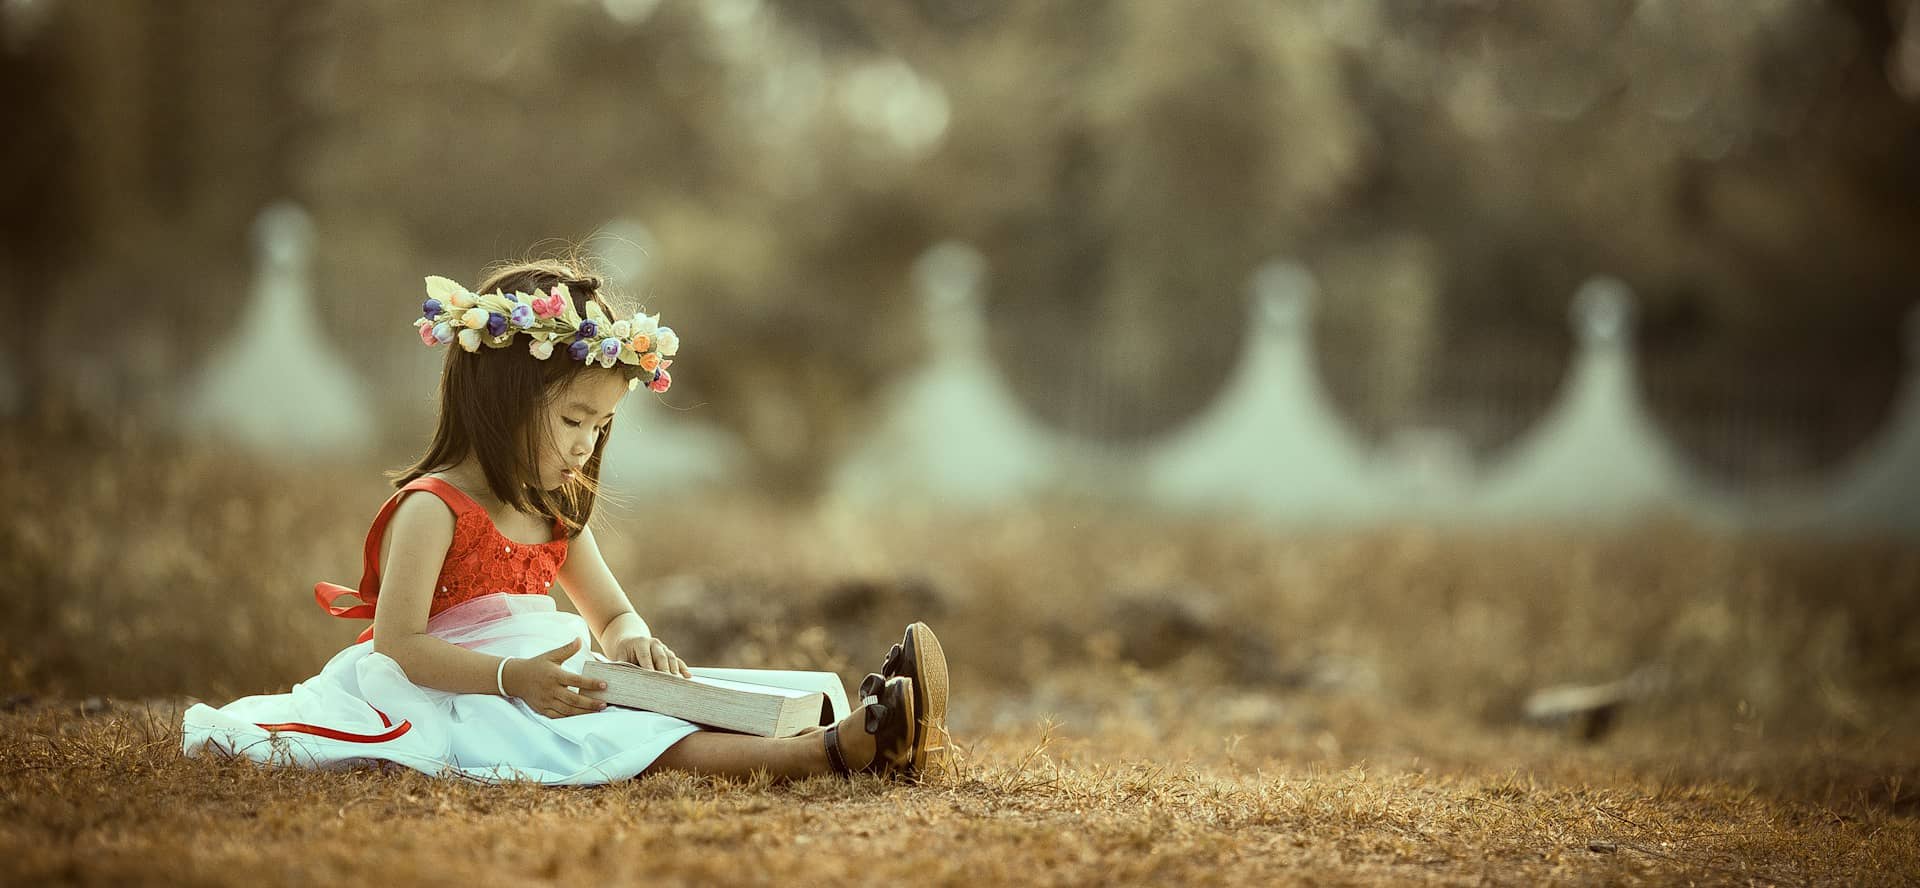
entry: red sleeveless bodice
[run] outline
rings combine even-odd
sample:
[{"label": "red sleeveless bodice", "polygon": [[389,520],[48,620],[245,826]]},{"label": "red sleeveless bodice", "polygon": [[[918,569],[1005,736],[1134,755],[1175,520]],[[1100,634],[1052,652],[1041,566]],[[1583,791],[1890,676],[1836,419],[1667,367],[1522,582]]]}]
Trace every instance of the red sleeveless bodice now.
[{"label": "red sleeveless bodice", "polygon": [[[567,548],[564,525],[556,519],[551,542],[527,545],[502,536],[485,509],[458,489],[438,478],[417,478],[395,493],[379,510],[365,543],[364,572],[358,590],[323,582],[315,585],[315,596],[321,607],[335,617],[372,620],[379,592],[380,577],[378,561],[385,528],[399,502],[410,491],[423,490],[437,495],[456,515],[455,531],[435,585],[429,616],[480,595],[501,592],[520,594],[549,594],[560,565],[566,560]],[[338,606],[334,602],[346,594],[358,597],[362,604]],[[373,637],[371,625],[356,639],[363,642]]]}]

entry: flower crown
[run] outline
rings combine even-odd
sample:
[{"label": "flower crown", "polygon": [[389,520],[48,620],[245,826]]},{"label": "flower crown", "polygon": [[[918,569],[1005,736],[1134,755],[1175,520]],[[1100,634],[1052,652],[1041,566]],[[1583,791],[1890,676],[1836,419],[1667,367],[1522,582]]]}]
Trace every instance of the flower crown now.
[{"label": "flower crown", "polygon": [[[414,322],[422,342],[429,347],[456,341],[467,352],[477,352],[482,344],[495,348],[508,346],[517,332],[530,335],[529,351],[536,359],[548,360],[560,346],[569,359],[611,368],[616,362],[636,366],[651,376],[646,383],[653,392],[666,392],[672,382],[667,370],[680,342],[672,328],[658,325],[658,315],[636,314],[629,319],[611,320],[596,301],[587,301],[585,319],[575,309],[566,283],[555,284],[546,296],[512,293],[475,294],[451,279],[428,275],[425,280],[428,297],[421,307],[422,317]],[[629,391],[641,385],[640,377],[629,380]]]}]

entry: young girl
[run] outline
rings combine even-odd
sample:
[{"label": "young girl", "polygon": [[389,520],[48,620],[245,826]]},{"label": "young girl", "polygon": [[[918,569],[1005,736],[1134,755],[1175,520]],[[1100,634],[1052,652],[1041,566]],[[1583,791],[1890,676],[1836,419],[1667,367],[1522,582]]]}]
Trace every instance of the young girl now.
[{"label": "young girl", "polygon": [[[938,640],[919,622],[861,684],[862,706],[836,725],[781,739],[720,732],[657,713],[612,707],[579,692],[605,687],[578,674],[588,656],[687,676],[687,667],[636,612],[600,554],[590,524],[602,457],[619,402],[634,388],[667,391],[679,337],[654,316],[617,317],[600,292],[600,279],[565,261],[545,261],[506,266],[471,291],[448,279],[430,276],[416,331],[427,346],[450,346],[442,372],[438,427],[425,455],[394,482],[400,490],[379,510],[365,543],[365,572],[357,591],[321,582],[315,596],[333,616],[372,619],[372,626],[313,677],[284,694],[245,697],[219,709],[197,704],[184,713],[184,749],[189,756],[209,750],[323,768],[378,761],[484,780],[528,779],[553,784],[602,784],[664,767],[731,776],[764,770],[777,778],[866,771],[886,776],[914,774],[945,747],[946,667]],[[559,612],[550,595],[557,582],[579,614]],[[335,605],[346,594],[358,597],[358,605]],[[604,653],[587,652],[590,633]]]}]

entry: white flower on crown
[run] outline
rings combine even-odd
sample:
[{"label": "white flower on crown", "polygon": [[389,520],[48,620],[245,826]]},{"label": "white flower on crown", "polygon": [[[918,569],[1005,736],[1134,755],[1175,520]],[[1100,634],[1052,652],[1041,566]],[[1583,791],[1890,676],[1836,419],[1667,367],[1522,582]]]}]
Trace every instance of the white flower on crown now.
[{"label": "white flower on crown", "polygon": [[620,320],[613,323],[612,328],[612,335],[617,338],[622,340],[626,340],[631,338],[633,334],[630,320]]},{"label": "white flower on crown", "polygon": [[476,352],[481,344],[481,335],[477,329],[468,328],[460,331],[457,338],[461,347],[468,352]]},{"label": "white flower on crown", "polygon": [[658,352],[664,357],[671,357],[677,354],[679,342],[677,335],[670,327],[659,327],[655,335]]},{"label": "white flower on crown", "polygon": [[652,336],[659,327],[659,315],[652,315],[636,314],[631,320],[629,336],[644,334]]}]

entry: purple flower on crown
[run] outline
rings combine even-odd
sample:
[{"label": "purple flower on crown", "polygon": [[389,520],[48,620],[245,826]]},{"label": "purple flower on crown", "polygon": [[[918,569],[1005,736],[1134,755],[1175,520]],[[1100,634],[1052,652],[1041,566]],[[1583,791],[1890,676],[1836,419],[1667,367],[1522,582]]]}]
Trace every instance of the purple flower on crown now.
[{"label": "purple flower on crown", "polygon": [[591,320],[583,320],[580,325],[577,332],[578,338],[585,340],[594,338],[597,333],[597,324]]},{"label": "purple flower on crown", "polygon": [[569,356],[574,360],[579,361],[583,361],[587,360],[591,347],[588,342],[583,340],[576,341],[569,347]]},{"label": "purple flower on crown", "polygon": [[602,357],[610,359],[618,357],[622,344],[620,340],[616,338],[609,337],[601,340],[599,344],[599,350]]},{"label": "purple flower on crown", "polygon": [[493,311],[489,316],[486,327],[491,336],[498,337],[506,332],[508,320],[506,316]]},{"label": "purple flower on crown", "polygon": [[443,311],[443,305],[438,299],[430,298],[423,302],[421,310],[422,310],[423,318],[430,321]]},{"label": "purple flower on crown", "polygon": [[517,305],[512,309],[510,320],[515,327],[523,329],[533,326],[536,320],[532,306],[522,303]]},{"label": "purple flower on crown", "polygon": [[435,338],[439,343],[444,344],[449,342],[455,337],[449,322],[441,322],[432,327],[432,332]]}]

